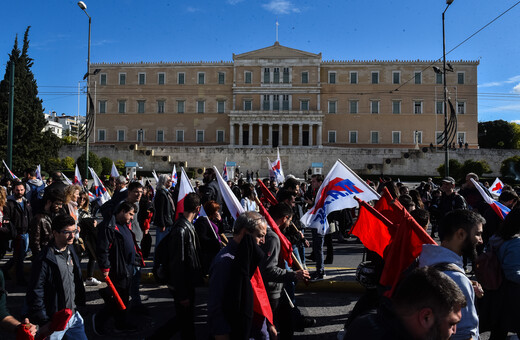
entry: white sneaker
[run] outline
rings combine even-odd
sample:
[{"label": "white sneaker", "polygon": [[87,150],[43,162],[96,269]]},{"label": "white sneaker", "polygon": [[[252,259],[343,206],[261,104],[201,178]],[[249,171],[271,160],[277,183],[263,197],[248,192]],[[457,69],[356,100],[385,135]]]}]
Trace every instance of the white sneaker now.
[{"label": "white sneaker", "polygon": [[101,281],[97,280],[98,279],[91,277],[93,278],[89,278],[85,281],[85,285],[88,286],[96,286],[101,284]]}]

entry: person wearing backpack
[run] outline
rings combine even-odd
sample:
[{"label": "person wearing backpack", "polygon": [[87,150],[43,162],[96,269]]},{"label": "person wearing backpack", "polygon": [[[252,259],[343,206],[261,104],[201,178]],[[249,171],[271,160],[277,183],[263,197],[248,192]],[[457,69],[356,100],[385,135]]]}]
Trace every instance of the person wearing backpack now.
[{"label": "person wearing backpack", "polygon": [[518,307],[520,304],[520,208],[517,207],[510,211],[498,231],[490,240],[490,245],[498,249],[497,254],[504,276],[504,280],[499,288],[501,300],[498,304],[500,306],[499,313],[496,317],[496,322],[492,328],[490,340],[497,339],[506,339],[508,332],[520,333],[520,311]]},{"label": "person wearing backpack", "polygon": [[42,180],[37,178],[35,170],[29,169],[24,170],[26,181],[26,191],[25,196],[31,205],[33,212],[37,213],[41,209],[43,204],[42,200],[44,195],[45,184]]}]

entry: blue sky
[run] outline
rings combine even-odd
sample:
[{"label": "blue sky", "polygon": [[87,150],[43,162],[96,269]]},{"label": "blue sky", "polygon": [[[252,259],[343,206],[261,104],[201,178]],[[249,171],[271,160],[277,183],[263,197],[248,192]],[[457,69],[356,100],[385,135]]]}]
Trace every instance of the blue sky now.
[{"label": "blue sky", "polygon": [[[444,0],[346,0],[329,1],[315,0],[208,0],[202,1],[166,0],[86,0],[87,11],[92,18],[91,62],[188,61],[232,61],[232,53],[238,54],[272,45],[275,40],[275,21],[279,20],[279,40],[282,45],[315,53],[322,53],[323,60],[394,60],[434,60],[442,57],[442,35],[441,14],[446,5]],[[26,26],[31,26],[29,55],[35,60],[33,69],[46,112],[53,110],[59,113],[78,114],[78,83],[86,72],[88,19],[77,5],[77,1],[63,0],[19,0],[3,2],[0,17],[0,66],[4,72],[16,33],[21,43]],[[518,32],[519,4],[471,39],[447,55],[449,60],[479,60],[478,74],[479,94],[479,121],[501,119],[520,122],[520,40]],[[446,13],[446,47],[450,50],[519,1],[517,0],[455,0]],[[80,114],[85,114],[84,96],[80,96]]]}]

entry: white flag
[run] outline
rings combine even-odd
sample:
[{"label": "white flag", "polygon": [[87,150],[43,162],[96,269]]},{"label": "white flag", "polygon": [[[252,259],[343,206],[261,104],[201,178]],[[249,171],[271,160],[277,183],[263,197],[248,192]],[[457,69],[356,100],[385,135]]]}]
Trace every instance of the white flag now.
[{"label": "white flag", "polygon": [[83,185],[82,184],[82,180],[79,169],[77,163],[75,169],[75,174],[73,184]]},{"label": "white flag", "polygon": [[111,170],[111,175],[109,176],[114,177],[116,178],[120,176],[120,175],[116,167],[114,162],[113,162]]},{"label": "white flag", "polygon": [[94,184],[94,195],[97,199],[98,200],[100,205],[104,204],[107,201],[111,198],[109,194],[101,181],[97,175],[93,168],[89,168],[90,171],[93,178]]},{"label": "white flag", "polygon": [[236,197],[231,190],[231,189],[223,179],[215,165],[213,168],[215,171],[218,184],[224,201],[232,217],[236,219],[240,214],[246,212],[242,206]]}]

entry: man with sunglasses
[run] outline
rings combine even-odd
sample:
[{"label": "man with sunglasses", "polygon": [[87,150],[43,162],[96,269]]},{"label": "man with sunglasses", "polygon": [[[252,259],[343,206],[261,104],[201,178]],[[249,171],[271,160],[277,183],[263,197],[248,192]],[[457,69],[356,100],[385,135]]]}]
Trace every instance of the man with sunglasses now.
[{"label": "man with sunglasses", "polygon": [[[51,339],[61,339],[65,337],[73,339],[87,339],[85,332],[83,319],[76,308],[85,304],[85,290],[81,274],[80,261],[76,254],[72,245],[78,230],[74,219],[69,215],[57,215],[52,222],[52,230],[53,238],[50,242],[39,254],[33,264],[31,278],[27,293],[28,314],[31,321],[40,326],[39,333],[44,339],[47,335]],[[56,321],[57,312],[70,308],[72,314],[66,325],[65,329],[61,331],[52,331],[51,326],[51,320]]]}]

